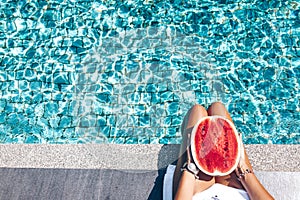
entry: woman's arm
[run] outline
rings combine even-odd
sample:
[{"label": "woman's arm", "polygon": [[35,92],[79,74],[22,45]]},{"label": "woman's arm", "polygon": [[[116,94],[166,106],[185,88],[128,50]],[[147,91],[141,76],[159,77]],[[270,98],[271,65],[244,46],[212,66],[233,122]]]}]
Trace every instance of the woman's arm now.
[{"label": "woman's arm", "polygon": [[274,200],[274,199],[270,194],[264,187],[257,178],[253,172],[253,170],[248,157],[244,148],[241,135],[240,134],[241,150],[241,155],[238,168],[236,169],[236,173],[239,178],[239,179],[246,190],[251,200]]},{"label": "woman's arm", "polygon": [[181,177],[177,191],[175,198],[175,200],[192,200],[193,195],[194,191],[195,181],[196,181],[195,176],[191,173],[185,170],[182,173]]},{"label": "woman's arm", "polygon": [[242,184],[246,190],[251,200],[275,200],[263,186],[257,178],[254,173],[247,173],[240,179]]},{"label": "woman's arm", "polygon": [[[191,171],[186,170],[182,170],[182,168],[185,164],[182,166],[180,166],[181,175],[176,194],[174,199],[177,200],[192,200],[192,198],[194,193],[195,181],[196,183],[195,175],[190,172]],[[186,163],[189,164],[192,162],[192,158],[190,150],[190,135],[191,134],[187,133],[187,144],[188,144],[186,148]]]}]

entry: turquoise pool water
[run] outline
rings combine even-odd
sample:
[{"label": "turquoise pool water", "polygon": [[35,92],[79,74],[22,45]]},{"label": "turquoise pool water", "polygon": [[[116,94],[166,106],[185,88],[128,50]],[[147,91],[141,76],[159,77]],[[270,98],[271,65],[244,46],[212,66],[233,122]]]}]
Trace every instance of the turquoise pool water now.
[{"label": "turquoise pool water", "polygon": [[181,0],[165,1],[111,1],[60,0],[46,1],[0,1],[0,143],[140,143],[144,144],[155,143],[165,144],[181,142],[180,125],[183,118],[190,106],[196,103],[206,106],[215,101],[222,101],[230,112],[239,131],[243,133],[244,142],[248,144],[258,143],[293,144],[300,144],[300,108],[299,104],[300,60],[300,4],[296,1],[222,1],[185,1]]}]

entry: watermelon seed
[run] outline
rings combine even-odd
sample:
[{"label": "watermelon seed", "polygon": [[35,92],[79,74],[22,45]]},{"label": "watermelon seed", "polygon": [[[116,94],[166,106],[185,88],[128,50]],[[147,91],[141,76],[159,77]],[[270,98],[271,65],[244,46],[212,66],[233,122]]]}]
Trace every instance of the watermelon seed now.
[{"label": "watermelon seed", "polygon": [[201,132],[202,135],[205,135],[205,126],[203,126]]}]

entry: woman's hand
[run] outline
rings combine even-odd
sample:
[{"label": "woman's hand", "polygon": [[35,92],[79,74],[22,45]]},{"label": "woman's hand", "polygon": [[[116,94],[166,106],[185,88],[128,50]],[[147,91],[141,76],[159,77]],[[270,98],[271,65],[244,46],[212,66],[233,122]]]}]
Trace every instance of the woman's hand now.
[{"label": "woman's hand", "polygon": [[183,167],[189,171],[190,173],[194,174],[195,178],[198,179],[199,179],[200,170],[196,165],[192,156],[191,151],[191,138],[190,140],[191,135],[190,133],[186,136],[188,137],[187,140],[187,145],[186,152],[187,156],[186,157],[186,161]]},{"label": "woman's hand", "polygon": [[248,157],[246,153],[242,139],[242,135],[240,134],[239,133],[240,147],[241,147],[240,150],[240,157],[238,166],[236,170],[234,171],[236,171],[236,175],[239,177],[244,173],[253,172],[253,169],[251,165]]}]

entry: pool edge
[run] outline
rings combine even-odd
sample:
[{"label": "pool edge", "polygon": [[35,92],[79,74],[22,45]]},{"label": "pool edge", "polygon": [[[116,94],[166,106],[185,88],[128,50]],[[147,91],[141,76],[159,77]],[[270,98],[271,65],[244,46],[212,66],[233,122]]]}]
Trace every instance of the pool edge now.
[{"label": "pool edge", "polygon": [[[124,144],[67,144],[61,145],[51,144],[0,144],[0,167],[5,168],[53,168],[86,169],[106,169],[129,170],[156,170],[167,167],[167,165],[175,162],[177,158],[179,145],[173,144],[164,145],[160,144],[132,144],[128,145]],[[266,145],[257,144],[253,145],[245,145],[245,146],[254,169],[258,171],[278,171],[295,172],[300,171],[300,145],[278,145],[268,144]]]}]

